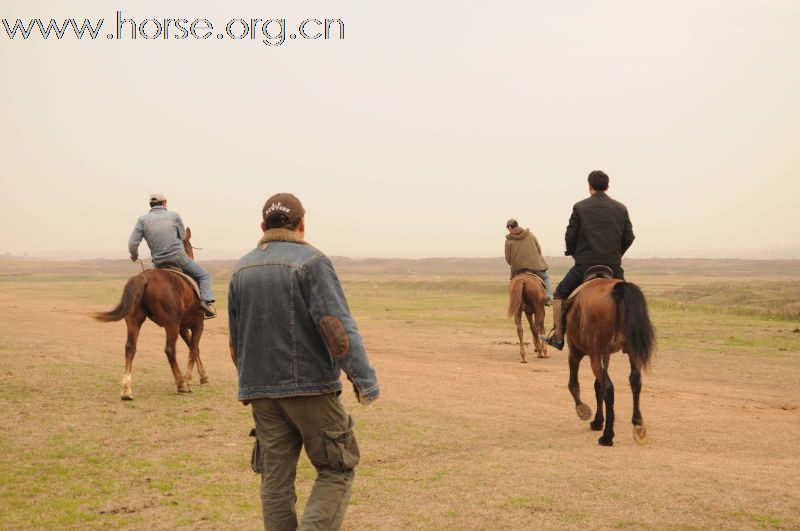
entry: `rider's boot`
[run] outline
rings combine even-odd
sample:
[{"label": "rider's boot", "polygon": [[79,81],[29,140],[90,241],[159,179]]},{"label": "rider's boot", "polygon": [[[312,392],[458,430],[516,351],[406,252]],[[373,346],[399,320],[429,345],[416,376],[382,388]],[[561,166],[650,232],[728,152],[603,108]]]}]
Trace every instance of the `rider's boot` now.
[{"label": "rider's boot", "polygon": [[544,340],[547,344],[558,350],[562,350],[564,346],[564,332],[562,326],[562,309],[563,299],[554,299],[552,307],[553,309],[553,313],[554,327],[549,336]]},{"label": "rider's boot", "polygon": [[200,305],[204,313],[205,319],[211,319],[216,317],[217,315],[215,308],[213,305],[213,299],[208,301],[200,301]]}]

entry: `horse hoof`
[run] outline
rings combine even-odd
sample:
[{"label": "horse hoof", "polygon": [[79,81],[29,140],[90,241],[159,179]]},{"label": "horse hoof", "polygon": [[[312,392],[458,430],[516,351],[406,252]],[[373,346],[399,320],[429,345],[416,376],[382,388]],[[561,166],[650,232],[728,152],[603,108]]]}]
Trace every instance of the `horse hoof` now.
[{"label": "horse hoof", "polygon": [[641,445],[647,444],[648,437],[647,430],[646,426],[642,425],[635,425],[633,428],[633,438],[636,444]]},{"label": "horse hoof", "polygon": [[134,398],[130,395],[122,395],[121,398],[121,400],[126,401],[132,401],[133,399]]},{"label": "horse hoof", "polygon": [[200,378],[200,383],[203,384],[207,384],[209,382],[209,378],[207,377],[204,377]]},{"label": "horse hoof", "polygon": [[190,387],[188,386],[181,386],[179,387],[178,388],[178,393],[191,393],[192,391]]},{"label": "horse hoof", "polygon": [[527,363],[527,360],[523,359],[519,361],[521,362],[519,363]]},{"label": "horse hoof", "polygon": [[592,415],[591,408],[585,404],[581,404],[575,407],[579,418],[584,421],[589,419]]},{"label": "horse hoof", "polygon": [[613,446],[613,439],[607,439],[604,437],[600,437],[598,440],[598,444],[602,446]]}]

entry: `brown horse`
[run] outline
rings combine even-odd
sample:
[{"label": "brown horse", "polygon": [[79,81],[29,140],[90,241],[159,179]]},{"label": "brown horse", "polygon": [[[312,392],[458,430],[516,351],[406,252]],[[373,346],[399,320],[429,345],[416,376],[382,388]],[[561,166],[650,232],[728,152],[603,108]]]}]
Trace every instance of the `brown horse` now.
[{"label": "brown horse", "polygon": [[[510,297],[508,311],[509,319],[513,315],[519,339],[521,363],[527,363],[525,347],[523,341],[523,329],[520,315],[524,312],[528,321],[533,337],[534,346],[539,358],[548,358],[546,347],[540,336],[544,330],[545,305],[546,295],[543,283],[537,276],[529,273],[520,273],[511,279],[509,286]],[[535,315],[535,320],[531,317]]]},{"label": "brown horse", "polygon": [[[124,318],[127,326],[127,340],[125,346],[125,371],[122,381],[122,400],[132,400],[131,378],[132,364],[136,351],[137,340],[142,324],[148,318],[166,330],[166,344],[165,351],[174,376],[178,393],[191,393],[190,382],[194,365],[196,364],[201,384],[209,382],[199,354],[199,344],[204,327],[204,313],[201,307],[199,298],[186,279],[180,275],[167,269],[150,269],[131,277],[125,286],[122,298],[118,306],[111,311],[94,314],[94,318],[103,322],[117,321]],[[176,346],[178,335],[184,340],[190,349],[188,365],[185,373],[181,373],[176,360]],[[187,227],[184,247],[188,256],[193,258],[192,248],[190,244],[191,232]]]},{"label": "brown horse", "polygon": [[629,379],[633,396],[633,414],[632,419],[634,440],[639,444],[644,444],[648,438],[639,405],[639,397],[641,389],[641,370],[648,368],[655,348],[655,336],[643,293],[635,284],[616,279],[602,278],[593,280],[584,286],[572,302],[566,313],[566,327],[570,374],[568,387],[575,401],[577,414],[581,420],[588,420],[591,415],[591,408],[581,401],[578,379],[578,368],[583,357],[588,354],[595,378],[596,414],[589,427],[596,431],[602,430],[604,424],[603,403],[606,411],[605,429],[598,441],[600,445],[609,446],[613,445],[614,403],[614,387],[607,371],[611,354],[620,350],[628,354],[631,370]]}]

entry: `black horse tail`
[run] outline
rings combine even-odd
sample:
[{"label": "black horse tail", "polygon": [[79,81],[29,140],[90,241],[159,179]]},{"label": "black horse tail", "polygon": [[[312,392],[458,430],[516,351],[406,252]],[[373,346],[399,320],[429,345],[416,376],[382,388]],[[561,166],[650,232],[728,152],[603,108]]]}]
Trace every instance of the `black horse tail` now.
[{"label": "black horse tail", "polygon": [[519,313],[523,303],[524,280],[520,278],[512,281],[510,288],[510,295],[507,318],[515,317]]},{"label": "black horse tail", "polygon": [[646,300],[641,290],[637,285],[622,281],[613,287],[612,294],[617,304],[618,309],[622,314],[626,347],[627,352],[634,365],[641,369],[648,369],[656,346],[655,332],[649,316]]},{"label": "black horse tail", "polygon": [[139,274],[129,279],[125,286],[121,300],[117,307],[110,311],[106,312],[98,312],[93,316],[97,321],[107,322],[118,321],[122,319],[131,312],[131,310],[140,304],[143,294],[147,279],[144,275]]}]

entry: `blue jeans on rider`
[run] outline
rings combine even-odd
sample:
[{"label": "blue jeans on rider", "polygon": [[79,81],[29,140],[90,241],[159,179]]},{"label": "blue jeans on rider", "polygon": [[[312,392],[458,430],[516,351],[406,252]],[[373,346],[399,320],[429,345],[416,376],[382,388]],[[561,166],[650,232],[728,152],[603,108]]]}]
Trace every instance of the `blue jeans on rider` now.
[{"label": "blue jeans on rider", "polygon": [[541,278],[545,282],[546,296],[549,301],[552,299],[552,291],[551,280],[546,270],[542,271],[535,271],[535,274]]},{"label": "blue jeans on rider", "polygon": [[197,281],[199,286],[201,299],[205,301],[215,301],[212,291],[210,274],[192,259],[185,255],[175,258],[176,262],[180,265],[182,270]]},{"label": "blue jeans on rider", "polygon": [[[575,264],[567,273],[558,285],[555,294],[555,299],[567,299],[572,292],[582,283],[585,272],[590,266],[585,264]],[[614,278],[624,280],[624,269],[619,265],[611,266],[614,274]]]}]

